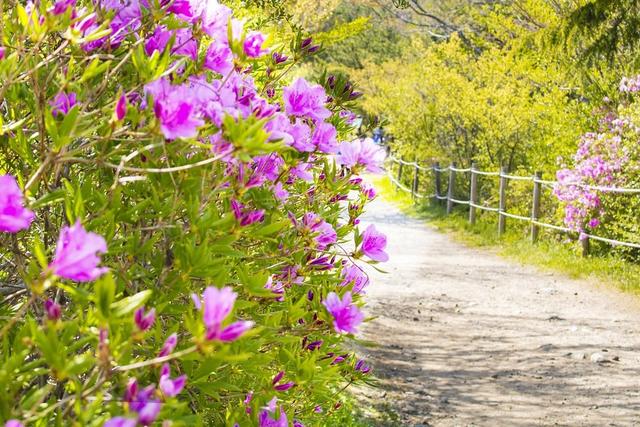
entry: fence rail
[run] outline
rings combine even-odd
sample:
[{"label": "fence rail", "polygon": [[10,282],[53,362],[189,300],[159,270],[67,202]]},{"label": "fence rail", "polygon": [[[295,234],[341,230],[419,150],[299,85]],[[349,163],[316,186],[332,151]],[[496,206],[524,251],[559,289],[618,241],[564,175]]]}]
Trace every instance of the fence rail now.
[{"label": "fence rail", "polygon": [[[451,213],[454,205],[469,205],[469,222],[475,225],[476,217],[476,209],[498,214],[498,233],[503,234],[506,230],[506,218],[530,223],[530,235],[533,242],[537,242],[540,228],[544,228],[567,233],[575,233],[576,231],[563,226],[547,223],[540,220],[540,211],[542,187],[552,188],[560,182],[552,180],[543,180],[539,171],[532,176],[509,175],[504,168],[499,172],[478,170],[474,162],[469,168],[457,168],[455,162],[446,167],[440,167],[438,163],[434,163],[431,167],[422,166],[416,161],[411,162],[392,156],[388,156],[387,161],[398,164],[398,174],[395,178],[389,169],[386,174],[396,188],[411,194],[414,199],[432,199],[438,202],[446,202],[447,214]],[[531,182],[533,186],[531,213],[530,217],[507,212],[506,203],[507,181],[514,181]],[[497,177],[499,181],[499,200],[498,207],[484,206],[478,201],[478,176]],[[640,243],[627,242],[606,238],[591,234],[581,233],[581,240],[583,251],[583,255],[587,255],[589,250],[589,240],[599,241],[614,246],[621,246],[640,249]],[[469,200],[462,200],[454,198],[456,177],[457,173],[462,174],[470,173]],[[640,194],[640,189],[588,185],[580,183],[565,184],[590,190],[621,194]],[[421,194],[419,191],[420,171],[432,173],[435,190],[434,194]],[[402,177],[404,166],[413,168],[413,184],[411,188],[402,184]],[[441,191],[443,173],[449,173],[446,192]]]}]

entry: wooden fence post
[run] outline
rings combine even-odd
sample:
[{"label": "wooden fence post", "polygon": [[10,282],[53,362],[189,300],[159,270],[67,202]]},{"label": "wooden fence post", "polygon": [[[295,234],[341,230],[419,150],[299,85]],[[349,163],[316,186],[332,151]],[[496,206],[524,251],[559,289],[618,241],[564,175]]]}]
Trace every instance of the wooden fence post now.
[{"label": "wooden fence post", "polygon": [[532,221],[531,224],[531,237],[532,243],[536,243],[538,239],[540,227],[533,222],[539,220],[540,212],[541,187],[541,183],[537,181],[542,178],[542,172],[536,171],[534,175],[533,186],[533,196],[531,216]]},{"label": "wooden fence post", "polygon": [[[400,187],[398,186],[402,183],[401,178],[402,180],[403,164],[404,163],[398,162],[399,168],[398,167],[397,184],[398,182],[397,186],[396,191],[398,191]],[[402,160],[402,158],[399,159]]]},{"label": "wooden fence post", "polygon": [[440,165],[437,161],[433,163],[433,167],[435,184],[435,200],[436,204],[442,203],[441,202],[439,198],[441,195],[441,178]]},{"label": "wooden fence post", "polygon": [[476,221],[476,208],[473,206],[477,204],[477,194],[478,190],[477,187],[478,179],[478,175],[474,172],[477,166],[476,162],[472,162],[470,170],[470,185],[469,222],[470,224],[475,225]]},{"label": "wooden fence post", "polygon": [[455,182],[455,171],[453,170],[456,166],[456,162],[452,162],[449,171],[449,179],[447,197],[447,214],[450,214],[452,212],[454,203],[453,202]]},{"label": "wooden fence post", "polygon": [[507,173],[506,167],[502,166],[500,174],[499,193],[498,232],[499,236],[505,233],[506,225],[506,217],[502,213],[506,211],[506,194],[507,178],[503,176]]},{"label": "wooden fence post", "polygon": [[419,160],[415,159],[415,163],[414,174],[412,189],[412,196],[416,201],[419,188],[419,166],[418,161]]},{"label": "wooden fence post", "polygon": [[585,236],[584,238],[580,240],[582,248],[582,255],[583,257],[587,257],[589,255],[590,249],[590,242],[589,238]]}]

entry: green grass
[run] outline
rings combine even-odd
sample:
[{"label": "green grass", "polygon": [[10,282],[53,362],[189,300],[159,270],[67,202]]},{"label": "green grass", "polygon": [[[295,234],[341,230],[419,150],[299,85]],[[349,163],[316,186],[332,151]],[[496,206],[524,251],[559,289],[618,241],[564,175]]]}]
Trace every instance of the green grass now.
[{"label": "green grass", "polygon": [[468,223],[468,207],[459,207],[450,215],[446,215],[446,210],[441,206],[437,206],[430,202],[415,204],[409,195],[401,191],[397,191],[391,182],[386,177],[373,180],[377,190],[382,198],[393,203],[409,216],[420,219],[470,246],[489,248],[505,257],[516,260],[524,264],[531,264],[546,270],[560,272],[572,278],[588,279],[598,283],[617,287],[629,293],[640,293],[640,265],[626,261],[608,252],[606,247],[599,251],[600,255],[585,257],[581,255],[580,245],[576,242],[566,242],[566,237],[546,230],[541,231],[539,242],[534,245],[529,238],[528,229],[522,225],[514,226],[515,221],[507,218],[507,232],[500,238],[497,233],[497,215],[493,213],[482,213],[474,227]]}]

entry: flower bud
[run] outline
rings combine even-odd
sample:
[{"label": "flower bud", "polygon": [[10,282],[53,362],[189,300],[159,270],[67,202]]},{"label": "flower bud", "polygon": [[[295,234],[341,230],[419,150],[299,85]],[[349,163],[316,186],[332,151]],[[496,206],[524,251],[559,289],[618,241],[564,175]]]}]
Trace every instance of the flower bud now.
[{"label": "flower bud", "polygon": [[60,319],[61,315],[61,308],[59,304],[50,299],[47,299],[44,304],[44,308],[46,312],[47,316],[48,319],[54,321]]}]

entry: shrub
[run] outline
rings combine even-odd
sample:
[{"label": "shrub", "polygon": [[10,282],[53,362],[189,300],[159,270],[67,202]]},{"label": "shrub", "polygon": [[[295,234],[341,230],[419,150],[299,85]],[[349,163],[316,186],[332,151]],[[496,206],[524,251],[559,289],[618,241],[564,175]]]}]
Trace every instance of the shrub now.
[{"label": "shrub", "polygon": [[637,142],[639,129],[638,114],[640,106],[636,93],[639,89],[640,77],[631,79],[625,78],[621,81],[620,90],[623,98],[619,105],[609,101],[602,110],[599,130],[582,135],[578,149],[571,160],[571,164],[558,171],[557,178],[559,182],[554,191],[559,200],[564,202],[565,225],[581,233],[582,238],[597,229],[596,235],[626,241],[637,242],[636,218],[640,204],[637,196],[618,193],[612,189],[623,188],[640,188],[640,153]]},{"label": "shrub", "polygon": [[101,0],[96,3],[59,0],[23,6],[17,2],[4,9],[0,71],[3,98],[0,152],[0,288],[4,302],[0,307],[0,420],[8,425],[249,425],[276,426],[329,423],[340,415],[341,393],[350,384],[361,381],[370,369],[343,345],[363,320],[361,295],[368,281],[360,265],[384,257],[385,238],[372,228],[360,235],[358,218],[374,193],[357,174],[376,169],[380,154],[366,141],[337,143],[352,132],[347,120],[353,94],[302,80],[285,81],[292,67],[320,48],[301,34],[268,37],[263,28],[253,28],[250,13],[240,10],[248,21],[237,20],[231,9],[212,0],[141,1]]}]

